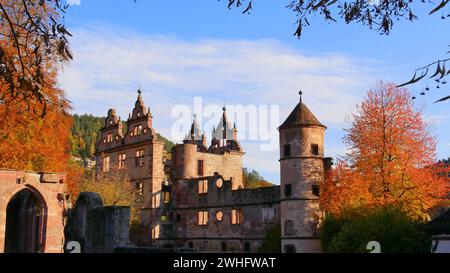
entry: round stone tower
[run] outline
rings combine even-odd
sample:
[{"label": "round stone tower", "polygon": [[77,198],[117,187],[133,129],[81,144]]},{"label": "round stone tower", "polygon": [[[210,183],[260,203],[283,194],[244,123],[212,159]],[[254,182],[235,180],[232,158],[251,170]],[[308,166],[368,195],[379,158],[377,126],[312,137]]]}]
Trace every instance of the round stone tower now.
[{"label": "round stone tower", "polygon": [[320,243],[318,236],[318,226],[321,220],[321,214],[318,202],[320,192],[319,183],[324,180],[324,133],[326,128],[312,113],[302,101],[302,92],[300,92],[300,101],[285,121],[279,128],[280,142],[281,206],[282,252],[308,253],[321,252]]}]

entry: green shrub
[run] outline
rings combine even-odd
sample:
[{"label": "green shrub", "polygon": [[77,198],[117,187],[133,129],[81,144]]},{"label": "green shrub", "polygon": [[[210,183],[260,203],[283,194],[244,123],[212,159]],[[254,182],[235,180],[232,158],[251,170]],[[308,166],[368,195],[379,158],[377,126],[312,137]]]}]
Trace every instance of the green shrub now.
[{"label": "green shrub", "polygon": [[267,230],[264,241],[262,247],[262,252],[267,253],[281,253],[281,226],[280,224],[276,224]]},{"label": "green shrub", "polygon": [[327,216],[321,230],[321,241],[324,252],[354,253],[358,253],[371,252],[365,248],[370,241],[376,241],[380,243],[382,253],[430,253],[431,247],[431,237],[420,229],[420,224],[413,221],[402,212],[395,208],[381,208],[383,209],[367,210],[361,213],[361,210],[346,214],[339,218],[332,216]]}]

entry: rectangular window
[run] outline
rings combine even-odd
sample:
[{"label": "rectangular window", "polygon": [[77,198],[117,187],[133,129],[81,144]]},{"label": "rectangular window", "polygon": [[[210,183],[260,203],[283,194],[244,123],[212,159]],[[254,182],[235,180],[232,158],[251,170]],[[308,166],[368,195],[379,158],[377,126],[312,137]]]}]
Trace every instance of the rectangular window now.
[{"label": "rectangular window", "polygon": [[[152,208],[160,208],[161,206],[161,194],[159,193],[154,193],[152,197]],[[150,189],[151,191],[151,186]]]},{"label": "rectangular window", "polygon": [[199,211],[198,213],[198,217],[197,221],[198,225],[203,226],[207,225],[208,223],[208,211]]},{"label": "rectangular window", "polygon": [[312,191],[313,195],[317,196],[317,198],[320,194],[320,189],[319,185],[312,185]]},{"label": "rectangular window", "polygon": [[285,253],[296,253],[296,250],[294,245],[285,245]]},{"label": "rectangular window", "polygon": [[152,240],[157,240],[159,238],[160,232],[160,225],[156,225],[153,229],[152,227]]},{"label": "rectangular window", "polygon": [[208,191],[208,180],[203,180],[199,181],[199,191],[198,189],[199,194],[206,194]]},{"label": "rectangular window", "polygon": [[137,150],[136,153],[136,160],[135,165],[138,166],[144,166],[145,163],[144,158],[144,151],[145,153],[144,149],[140,149],[142,150]]},{"label": "rectangular window", "polygon": [[142,125],[136,125],[135,127],[134,125],[133,135],[136,136],[141,134],[142,132]]},{"label": "rectangular window", "polygon": [[265,207],[262,209],[262,213],[263,223],[269,223],[274,221],[275,211],[273,207]]},{"label": "rectangular window", "polygon": [[243,222],[243,213],[242,209],[234,209],[232,210],[231,219],[231,223],[234,225],[238,224],[242,224]]},{"label": "rectangular window", "polygon": [[144,183],[141,181],[140,181],[136,183],[136,189],[137,189],[140,196],[144,195],[143,194],[144,188]]},{"label": "rectangular window", "polygon": [[198,160],[198,176],[203,176],[204,174],[204,161],[202,160]]},{"label": "rectangular window", "polygon": [[320,155],[319,154],[319,145],[317,144],[311,144],[311,153],[316,156]]},{"label": "rectangular window", "polygon": [[181,221],[181,216],[182,215],[178,214],[176,216],[177,223],[180,223]]},{"label": "rectangular window", "polygon": [[284,144],[284,157],[290,157],[291,155],[291,148],[290,144],[286,144],[285,146]]},{"label": "rectangular window", "polygon": [[170,192],[168,191],[164,191],[163,194],[163,199],[165,204],[169,204],[170,202]]},{"label": "rectangular window", "polygon": [[250,252],[251,248],[250,242],[245,242],[244,245],[244,252]]},{"label": "rectangular window", "polygon": [[227,247],[226,242],[222,242],[221,245],[221,250],[222,252],[226,252],[227,251]]},{"label": "rectangular window", "polygon": [[109,157],[104,157],[103,160],[103,172],[108,172],[110,169],[110,157],[108,156]]},{"label": "rectangular window", "polygon": [[109,143],[113,141],[113,133],[111,132],[112,133],[108,133],[107,136],[107,142]]},{"label": "rectangular window", "polygon": [[161,215],[161,221],[164,222],[168,221],[168,219],[167,215]]},{"label": "rectangular window", "polygon": [[124,152],[123,154],[119,154],[118,159],[118,168],[120,169],[124,169],[125,167],[126,155]]},{"label": "rectangular window", "polygon": [[286,184],[284,189],[285,191],[285,197],[290,197],[292,194],[292,185],[290,184]]}]

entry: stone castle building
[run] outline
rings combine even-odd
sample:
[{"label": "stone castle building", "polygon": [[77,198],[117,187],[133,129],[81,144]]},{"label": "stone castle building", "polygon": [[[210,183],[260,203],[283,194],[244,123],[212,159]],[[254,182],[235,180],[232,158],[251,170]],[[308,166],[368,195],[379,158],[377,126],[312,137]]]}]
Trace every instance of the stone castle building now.
[{"label": "stone castle building", "polygon": [[320,252],[320,246],[317,234],[317,229],[322,216],[318,208],[319,184],[331,166],[331,160],[324,158],[324,133],[326,128],[318,120],[301,100],[280,128],[280,158],[281,182],[280,186],[252,189],[245,189],[243,181],[243,160],[244,152],[239,142],[236,126],[231,126],[224,106],[223,114],[219,123],[212,133],[210,144],[194,118],[191,128],[182,144],[177,144],[172,149],[170,157],[163,157],[164,142],[160,141],[156,132],[152,125],[152,115],[149,108],[145,107],[140,89],[135,106],[126,123],[125,133],[122,122],[113,109],[109,109],[97,147],[96,158],[97,172],[107,173],[116,168],[128,172],[131,181],[142,193],[144,201],[141,219],[142,232],[134,240],[135,244],[158,247],[172,246],[193,248],[201,252],[259,252],[264,251],[265,238],[269,231],[281,228],[281,248],[283,252]]}]

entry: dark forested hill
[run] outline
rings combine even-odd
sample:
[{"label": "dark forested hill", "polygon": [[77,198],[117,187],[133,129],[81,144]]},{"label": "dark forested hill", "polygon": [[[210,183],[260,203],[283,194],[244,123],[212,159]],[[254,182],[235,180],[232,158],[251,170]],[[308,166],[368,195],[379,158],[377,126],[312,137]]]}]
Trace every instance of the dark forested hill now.
[{"label": "dark forested hill", "polygon": [[75,114],[73,117],[73,123],[71,135],[70,139],[72,155],[76,157],[85,158],[91,158],[95,152],[95,145],[98,139],[100,132],[100,130],[103,125],[104,121],[104,117],[96,117],[92,115],[79,115]]},{"label": "dark forested hill", "polygon": [[[88,114],[80,115],[75,114],[73,117],[73,123],[70,140],[71,146],[71,151],[73,156],[85,159],[86,158],[92,158],[95,152],[95,145],[98,140],[101,128],[104,123],[104,117],[96,117]],[[175,145],[173,142],[158,134],[159,139],[165,141],[165,150],[170,154],[171,148]],[[126,130],[126,123],[124,123],[124,130]]]}]

